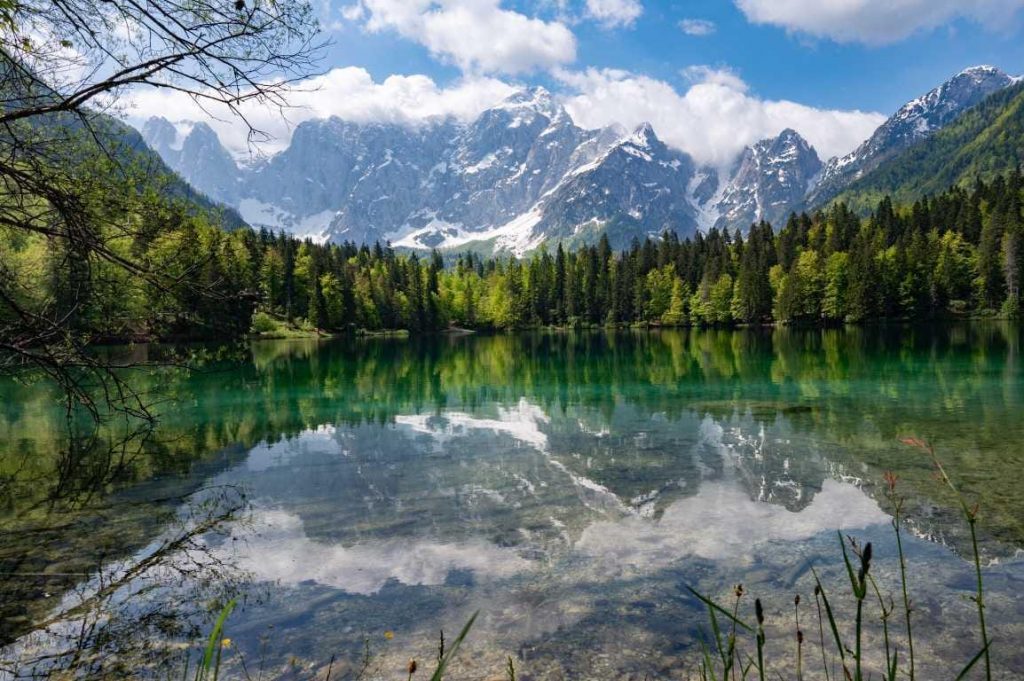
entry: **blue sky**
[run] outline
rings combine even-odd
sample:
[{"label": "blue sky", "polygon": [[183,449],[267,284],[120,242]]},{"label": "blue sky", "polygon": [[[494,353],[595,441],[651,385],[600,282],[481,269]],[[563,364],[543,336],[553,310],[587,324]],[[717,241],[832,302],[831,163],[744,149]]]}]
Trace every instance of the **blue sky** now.
[{"label": "blue sky", "polygon": [[[1021,13],[1010,3],[1003,3],[1008,9],[994,26],[954,14],[935,28],[921,27],[906,38],[879,45],[847,40],[842,42],[777,25],[754,23],[729,0],[642,0],[642,14],[630,25],[610,28],[586,18],[585,3],[565,3],[578,6],[576,16],[569,15],[554,2],[521,1],[501,3],[525,15],[557,20],[560,16],[570,25],[578,41],[576,66],[625,69],[686,86],[680,71],[690,65],[709,65],[733,68],[760,96],[775,99],[789,99],[815,106],[889,112],[965,67],[977,64],[993,64],[1013,74],[1024,73],[1024,36]],[[340,12],[354,4],[348,0],[333,0],[325,16],[334,23],[328,60],[331,65],[363,66],[378,80],[395,73],[424,73],[443,83],[460,77],[459,68],[431,56],[426,48],[391,31],[366,32],[359,22],[345,21]],[[707,35],[686,35],[679,24],[685,20],[708,22],[714,27]],[[518,79],[552,85],[543,70]],[[873,3],[865,2],[866,13]]]},{"label": "blue sky", "polygon": [[[271,151],[286,144],[293,124],[307,118],[334,115],[354,120],[418,124],[440,114],[468,120],[518,87],[540,84],[555,92],[578,123],[590,128],[615,123],[630,127],[649,120],[663,139],[707,162],[726,165],[744,145],[793,126],[825,156],[847,152],[869,135],[888,113],[967,66],[990,63],[1012,74],[1024,73],[1024,0],[311,0],[318,6],[329,41],[320,77],[307,92],[295,94],[296,109],[284,124],[273,114],[257,116],[275,137]],[[138,113],[181,109],[181,118],[191,118],[187,102],[167,102],[163,93],[142,100]],[[227,146],[240,148],[240,133],[224,121],[214,124]]]}]

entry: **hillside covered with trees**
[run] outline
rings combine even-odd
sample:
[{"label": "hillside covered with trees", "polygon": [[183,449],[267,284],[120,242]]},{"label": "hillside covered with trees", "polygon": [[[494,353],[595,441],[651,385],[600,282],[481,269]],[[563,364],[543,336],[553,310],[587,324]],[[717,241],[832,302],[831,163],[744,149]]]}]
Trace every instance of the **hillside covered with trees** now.
[{"label": "hillside covered with trees", "polygon": [[851,184],[838,198],[859,214],[864,214],[875,208],[881,199],[888,195],[897,204],[908,204],[925,196],[937,194],[954,185],[969,187],[977,180],[989,182],[999,175],[1019,167],[1024,159],[1024,83],[1018,83],[992,95],[957,118],[954,122],[896,156],[884,162],[877,168]]}]

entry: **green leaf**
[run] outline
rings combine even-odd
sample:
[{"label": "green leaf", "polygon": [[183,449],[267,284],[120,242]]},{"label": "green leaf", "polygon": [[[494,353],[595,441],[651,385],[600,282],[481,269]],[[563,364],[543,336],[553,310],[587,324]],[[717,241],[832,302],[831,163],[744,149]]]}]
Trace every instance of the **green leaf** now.
[{"label": "green leaf", "polygon": [[197,681],[201,681],[206,678],[212,667],[215,651],[220,648],[224,624],[236,605],[236,600],[232,598],[224,607],[219,614],[214,627],[210,634],[203,656],[202,661],[197,670],[196,677]]},{"label": "green leaf", "polygon": [[960,681],[965,678],[968,673],[983,656],[989,648],[991,644],[991,642],[983,647],[967,664],[958,675],[954,681]]}]

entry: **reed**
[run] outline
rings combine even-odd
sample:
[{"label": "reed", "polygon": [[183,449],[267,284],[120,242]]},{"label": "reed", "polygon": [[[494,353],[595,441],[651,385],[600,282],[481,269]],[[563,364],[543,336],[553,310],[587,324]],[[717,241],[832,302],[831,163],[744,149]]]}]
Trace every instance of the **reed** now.
[{"label": "reed", "polygon": [[[930,456],[940,480],[952,491],[968,524],[972,542],[972,549],[976,581],[976,593],[972,598],[976,605],[978,615],[980,634],[983,646],[978,655],[983,655],[985,666],[985,677],[987,681],[991,681],[992,676],[991,663],[989,651],[991,643],[988,636],[985,617],[984,592],[980,553],[977,538],[977,525],[979,510],[978,504],[971,506],[947,473],[931,444],[918,438],[903,438],[903,443],[923,450]],[[962,674],[963,676],[978,659],[974,658]]]},{"label": "reed", "polygon": [[893,516],[892,525],[894,530],[897,546],[906,635],[909,660],[908,681],[915,681],[915,658],[911,617],[912,611],[907,578],[905,557],[902,544],[901,519],[904,498],[896,492],[898,478],[893,472],[889,471],[884,475],[887,488],[886,495],[893,509]]}]

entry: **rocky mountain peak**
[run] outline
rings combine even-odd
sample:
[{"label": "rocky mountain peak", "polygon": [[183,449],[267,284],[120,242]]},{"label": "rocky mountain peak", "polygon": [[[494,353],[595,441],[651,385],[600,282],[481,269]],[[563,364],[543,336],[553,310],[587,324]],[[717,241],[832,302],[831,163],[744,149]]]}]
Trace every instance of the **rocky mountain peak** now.
[{"label": "rocky mountain peak", "polygon": [[816,152],[804,138],[795,131],[787,128],[775,137],[762,140],[747,148],[742,155],[735,171],[722,192],[720,201],[714,207],[718,215],[716,227],[745,227],[762,219],[775,223],[785,220],[789,213],[804,197],[809,187],[819,175],[822,164]]},{"label": "rocky mountain peak", "polygon": [[481,116],[481,120],[491,117],[508,119],[510,127],[514,127],[531,122],[538,117],[542,117],[550,122],[562,119],[569,120],[569,115],[547,89],[537,86],[522,89],[514,93],[487,111]]},{"label": "rocky mountain peak", "polygon": [[656,134],[651,123],[645,122],[637,126],[634,130],[623,142],[631,144],[639,148],[649,150],[664,146]]},{"label": "rocky mountain peak", "polygon": [[165,159],[170,152],[180,150],[177,128],[166,118],[154,116],[146,121],[141,131],[146,142]]}]

